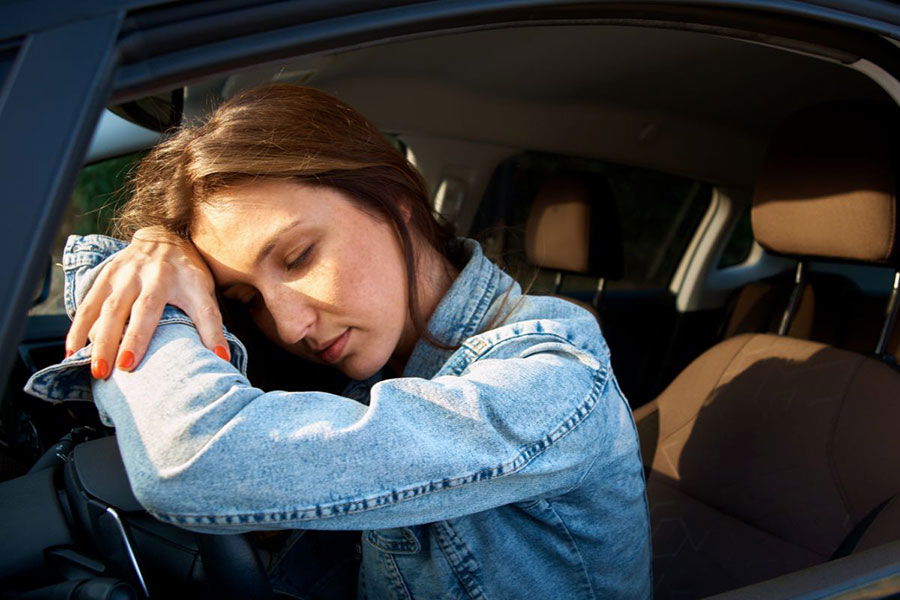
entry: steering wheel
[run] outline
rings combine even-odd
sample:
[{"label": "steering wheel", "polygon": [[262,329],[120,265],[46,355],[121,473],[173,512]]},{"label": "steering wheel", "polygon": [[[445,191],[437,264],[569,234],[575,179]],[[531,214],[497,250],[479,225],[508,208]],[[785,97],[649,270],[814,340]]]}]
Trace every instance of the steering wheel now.
[{"label": "steering wheel", "polygon": [[[150,597],[167,589],[160,597],[184,596],[189,589],[210,597],[238,600],[248,599],[271,600],[275,596],[259,555],[244,535],[217,535],[191,532],[159,521],[148,515],[132,493],[114,435],[78,444],[67,456],[59,444],[50,451],[63,465],[61,470],[52,466],[33,470],[24,476],[0,483],[0,579],[12,576],[35,575],[45,579],[48,572],[68,582],[28,592],[28,598],[135,598],[121,584],[126,581],[139,597]],[[60,596],[61,586],[77,587],[79,592]],[[101,588],[115,592],[102,593]]]}]

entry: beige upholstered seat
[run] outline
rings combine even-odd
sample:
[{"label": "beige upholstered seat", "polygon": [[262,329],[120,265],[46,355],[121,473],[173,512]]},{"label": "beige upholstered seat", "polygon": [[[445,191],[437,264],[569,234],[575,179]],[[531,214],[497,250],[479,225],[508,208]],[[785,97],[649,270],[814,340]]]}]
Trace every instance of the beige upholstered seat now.
[{"label": "beige upholstered seat", "polygon": [[[811,340],[845,348],[846,329],[849,325],[850,308],[861,294],[857,286],[845,276],[813,272],[809,276],[787,335],[792,337]],[[792,274],[784,273],[776,277],[747,284],[739,291],[728,314],[728,320],[723,330],[723,339],[742,333],[777,333],[794,284]],[[870,315],[876,322],[872,323],[876,331],[880,330],[884,305]],[[871,349],[877,337],[875,333],[866,342],[866,349]]]},{"label": "beige upholstered seat", "polygon": [[[815,342],[767,334],[746,334],[730,338],[707,351],[686,368],[655,401],[635,412],[649,469],[648,488],[653,536],[656,597],[661,599],[704,597],[827,561],[839,550],[857,550],[900,538],[900,438],[895,431],[900,419],[900,373],[883,361]],[[897,130],[881,111],[833,107],[811,110],[789,120],[776,135],[755,191],[753,213],[754,236],[769,250],[797,257],[833,258],[896,265],[896,157],[891,148]],[[860,525],[875,516],[868,528]]]},{"label": "beige upholstered seat", "polygon": [[[605,280],[621,278],[623,269],[623,254],[621,234],[615,200],[605,180],[597,175],[578,173],[565,173],[548,178],[540,188],[532,204],[526,224],[525,250],[528,262],[542,270],[556,274],[556,283],[549,291],[562,295],[562,278],[566,275],[578,275],[597,279],[600,290]],[[597,294],[592,305],[566,296],[561,296],[582,306],[596,314]],[[539,283],[533,291],[542,291]]]}]

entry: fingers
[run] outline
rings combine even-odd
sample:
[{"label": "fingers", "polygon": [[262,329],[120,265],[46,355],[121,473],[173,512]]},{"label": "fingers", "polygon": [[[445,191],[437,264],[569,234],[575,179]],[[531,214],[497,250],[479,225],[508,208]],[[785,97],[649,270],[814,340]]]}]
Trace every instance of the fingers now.
[{"label": "fingers", "polygon": [[152,293],[143,293],[137,297],[131,309],[129,322],[121,341],[116,359],[116,368],[126,371],[131,371],[142,361],[165,307],[165,300],[159,296]]},{"label": "fingers", "polygon": [[100,315],[105,298],[110,294],[110,288],[107,282],[107,269],[103,269],[79,306],[67,335],[65,345],[67,357],[86,345],[89,335]]},{"label": "fingers", "polygon": [[224,338],[221,313],[214,295],[214,281],[206,265],[190,244],[174,243],[169,240],[143,240],[136,237],[130,246],[119,253],[99,274],[78,308],[66,341],[66,356],[83,347],[88,339],[92,340],[92,373],[99,378],[107,378],[114,368],[131,371],[142,361],[166,304],[171,304],[180,308],[193,320],[205,345],[223,359],[229,360],[228,346]]},{"label": "fingers", "polygon": [[89,333],[100,313],[100,304],[88,302],[87,299],[79,308],[67,335],[65,343],[65,357],[69,356],[86,345]]},{"label": "fingers", "polygon": [[136,298],[136,294],[126,289],[115,295],[107,296],[103,303],[100,313],[89,334],[93,344],[91,355],[91,371],[93,376],[98,379],[105,379],[110,375],[118,353],[119,345],[126,327],[132,306]]},{"label": "fingers", "polygon": [[[116,362],[116,368],[126,371],[131,371],[139,365],[144,357],[150,341],[164,310],[166,302],[162,297],[151,293],[138,295],[132,307],[129,323],[122,338]],[[217,303],[213,297],[206,297],[202,294],[194,294],[189,302],[169,301],[184,311],[194,323],[205,346],[225,360],[230,360],[228,345],[224,337],[221,314]]]},{"label": "fingers", "polygon": [[179,305],[194,323],[204,345],[224,360],[230,360],[230,355],[227,342],[224,336],[222,317],[217,301],[212,295],[198,293],[191,295],[189,301]]}]

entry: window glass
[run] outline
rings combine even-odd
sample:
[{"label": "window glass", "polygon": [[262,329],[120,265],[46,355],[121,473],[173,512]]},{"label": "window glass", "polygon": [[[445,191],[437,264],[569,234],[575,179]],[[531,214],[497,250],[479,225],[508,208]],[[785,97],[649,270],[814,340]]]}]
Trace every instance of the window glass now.
[{"label": "window glass", "polygon": [[[48,262],[50,270],[50,284],[47,298],[32,308],[29,314],[33,315],[48,314],[61,314],[65,313],[63,301],[63,280],[61,267],[62,253],[68,235],[73,234],[83,235],[93,233],[112,234],[115,211],[127,197],[127,176],[137,165],[145,153],[141,152],[98,162],[83,168],[77,180],[70,203],[54,243]],[[47,284],[42,282],[42,288]]]},{"label": "window glass", "polygon": [[[543,182],[557,174],[582,174],[593,178],[604,177],[615,203],[623,243],[624,275],[620,280],[607,282],[607,288],[656,288],[667,287],[692,236],[709,205],[711,196],[709,185],[660,172],[588,159],[536,152],[528,152],[502,162],[493,175],[473,224],[472,234],[481,241],[490,257],[506,267],[515,276],[524,281],[534,277],[534,270],[525,263],[524,240],[525,226],[532,202]],[[576,292],[585,292],[596,286],[596,279],[567,275],[565,289]],[[538,283],[548,274],[540,273]]]},{"label": "window glass", "polygon": [[717,267],[721,269],[740,264],[744,262],[748,257],[752,249],[753,243],[753,236],[749,208],[742,213],[731,234]]}]

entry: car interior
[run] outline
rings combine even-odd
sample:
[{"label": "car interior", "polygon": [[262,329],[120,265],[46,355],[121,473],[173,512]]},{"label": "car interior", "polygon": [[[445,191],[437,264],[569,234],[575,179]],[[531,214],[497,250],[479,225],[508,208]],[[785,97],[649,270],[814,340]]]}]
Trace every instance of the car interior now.
[{"label": "car interior", "polygon": [[[264,574],[281,541],[277,536],[201,536],[149,518],[130,492],[110,429],[100,423],[91,402],[45,403],[21,391],[32,372],[61,360],[68,322],[61,305],[60,247],[68,234],[107,233],[112,211],[127,193],[127,172],[168,127],[200,118],[224,99],[252,86],[280,82],[313,86],[333,94],[369,116],[423,174],[433,195],[434,209],[535,294],[555,294],[583,306],[597,317],[611,350],[614,372],[634,411],[646,470],[654,553],[654,595],[659,599],[823,597],[844,585],[847,598],[900,595],[900,442],[895,430],[900,418],[900,334],[893,325],[898,301],[897,140],[900,84],[872,63],[828,46],[661,25],[591,24],[578,21],[419,34],[256,64],[141,99],[109,106],[100,119],[33,308],[0,409],[0,525],[16,542],[0,552],[0,588],[13,597],[46,598],[74,580],[132,588],[138,597],[273,597]],[[224,306],[226,322],[250,348],[250,380],[264,389],[341,389],[342,376],[296,364],[247,326],[236,306]]]}]

